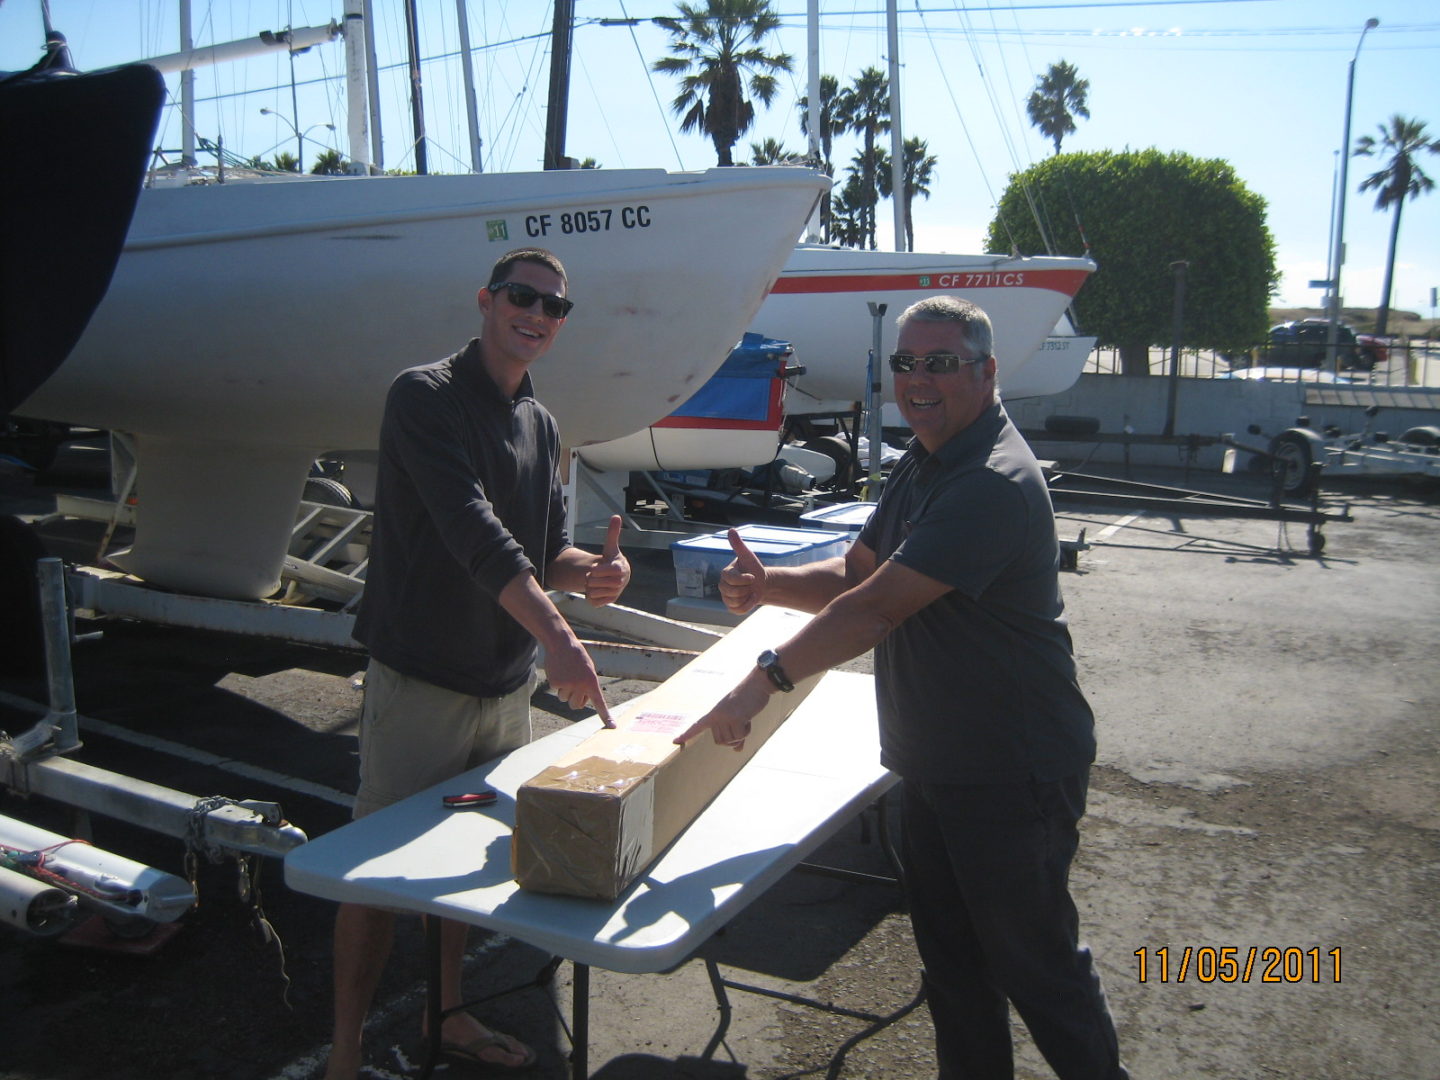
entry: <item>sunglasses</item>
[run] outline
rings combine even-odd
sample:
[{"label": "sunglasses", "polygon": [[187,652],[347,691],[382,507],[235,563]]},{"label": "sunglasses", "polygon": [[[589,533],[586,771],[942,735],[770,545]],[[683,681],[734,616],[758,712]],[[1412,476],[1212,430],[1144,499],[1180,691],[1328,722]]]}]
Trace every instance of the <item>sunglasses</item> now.
[{"label": "sunglasses", "polygon": [[575,304],[566,298],[552,294],[543,294],[530,285],[517,282],[500,282],[486,286],[493,295],[504,288],[511,304],[520,309],[530,309],[539,299],[544,315],[556,319],[564,319],[573,308]]},{"label": "sunglasses", "polygon": [[963,366],[981,362],[984,357],[963,358],[957,354],[949,353],[940,353],[919,357],[913,354],[896,352],[890,355],[889,364],[891,371],[897,373],[912,373],[918,363],[923,365],[925,371],[931,374],[948,374],[953,373]]}]

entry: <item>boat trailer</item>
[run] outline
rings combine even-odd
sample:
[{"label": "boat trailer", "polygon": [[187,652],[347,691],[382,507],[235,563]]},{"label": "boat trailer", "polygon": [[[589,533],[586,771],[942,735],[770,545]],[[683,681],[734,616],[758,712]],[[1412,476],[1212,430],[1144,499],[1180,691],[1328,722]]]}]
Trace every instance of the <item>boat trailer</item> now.
[{"label": "boat trailer", "polygon": [[1268,450],[1242,444],[1228,433],[1218,440],[1226,446],[1226,471],[1233,469],[1235,451],[1243,451],[1269,462],[1274,483],[1269,499],[1255,499],[1056,469],[1046,469],[1052,501],[1096,504],[1190,515],[1213,515],[1301,523],[1307,525],[1307,548],[1312,558],[1322,555],[1327,541],[1322,528],[1328,522],[1353,522],[1348,503],[1337,512],[1321,509],[1317,481],[1325,462],[1315,460],[1305,464],[1307,506],[1286,505],[1282,497],[1289,492],[1284,482],[1289,475],[1289,462]]},{"label": "boat trailer", "polygon": [[[91,811],[185,841],[189,867],[200,854],[215,862],[234,857],[244,874],[254,875],[256,855],[280,857],[309,838],[286,819],[278,803],[217,797],[204,798],[88,765],[68,757],[81,747],[70,656],[76,611],[200,629],[265,636],[331,648],[354,648],[352,608],[363,587],[370,513],[304,502],[300,506],[293,547],[284,570],[288,603],[222,600],[160,592],[115,572],[93,567],[66,568],[61,558],[41,558],[36,564],[50,708],[14,697],[9,703],[44,715],[29,729],[13,736],[0,731],[0,787],[24,795],[39,795],[73,808],[82,823]],[[84,914],[100,914],[116,936],[140,937],[161,922],[173,922],[197,901],[193,882],[154,869],[57,834],[43,833],[20,821],[0,816],[0,922],[42,937],[64,933]],[[662,681],[715,641],[721,634],[618,605],[596,610],[579,598],[552,591],[551,598],[572,623],[589,631],[584,640],[599,672],[610,677]],[[125,505],[61,497],[61,514],[111,521],[125,516]],[[341,604],[339,611],[301,605],[318,598]]]},{"label": "boat trailer", "polygon": [[116,938],[141,938],[161,924],[174,922],[196,902],[193,867],[201,854],[216,862],[232,856],[253,880],[255,855],[280,856],[308,840],[303,830],[285,820],[279,804],[219,796],[200,797],[85,764],[68,756],[81,747],[70,656],[73,634],[62,560],[44,557],[37,564],[50,708],[15,699],[17,703],[45,713],[31,728],[13,737],[0,731],[0,786],[23,796],[39,795],[76,809],[79,821],[75,833],[85,833],[87,815],[92,812],[185,840],[190,881],[72,838],[55,834],[0,814],[0,921],[36,936],[54,936],[71,928],[82,915],[101,916]]},{"label": "boat trailer", "polygon": [[1361,432],[1346,433],[1334,425],[1316,432],[1305,417],[1299,418],[1297,425],[1279,433],[1270,442],[1268,452],[1274,464],[1280,486],[1289,495],[1303,497],[1313,494],[1322,465],[1326,475],[1345,477],[1389,477],[1440,478],[1440,426],[1430,425],[1412,427],[1396,438],[1371,429],[1379,408],[1373,404],[1365,410],[1366,424]]}]

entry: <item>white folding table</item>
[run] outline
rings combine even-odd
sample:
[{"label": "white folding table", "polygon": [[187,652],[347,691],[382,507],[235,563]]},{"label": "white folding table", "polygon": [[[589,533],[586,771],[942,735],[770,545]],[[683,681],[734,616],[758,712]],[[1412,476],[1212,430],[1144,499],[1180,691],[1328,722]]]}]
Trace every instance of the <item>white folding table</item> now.
[{"label": "white folding table", "polygon": [[[509,851],[517,788],[601,725],[595,716],[292,850],[285,858],[285,882],[296,890],[329,899],[436,915],[501,932],[575,964],[572,1076],[588,1076],[588,966],[632,974],[671,971],[831,835],[886,792],[897,779],[880,764],[872,676],[832,671],[719,795],[642,876],[613,903],[522,891],[511,877]],[[498,802],[482,810],[450,811],[441,807],[441,795],[487,788],[499,793]],[[432,965],[431,1009],[439,1009]],[[431,1023],[432,1040],[438,1044],[439,1023]]]}]

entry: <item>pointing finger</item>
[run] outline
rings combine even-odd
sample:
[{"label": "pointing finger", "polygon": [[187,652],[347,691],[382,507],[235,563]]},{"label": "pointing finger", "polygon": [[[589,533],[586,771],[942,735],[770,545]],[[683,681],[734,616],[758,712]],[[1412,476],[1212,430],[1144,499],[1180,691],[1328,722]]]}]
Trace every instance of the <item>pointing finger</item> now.
[{"label": "pointing finger", "polygon": [[600,690],[597,683],[593,696],[592,704],[606,728],[614,728],[615,724],[611,716],[603,694]]},{"label": "pointing finger", "polygon": [[689,741],[706,730],[706,725],[703,719],[694,724],[684,732],[676,737],[672,742],[676,745],[684,746]]}]

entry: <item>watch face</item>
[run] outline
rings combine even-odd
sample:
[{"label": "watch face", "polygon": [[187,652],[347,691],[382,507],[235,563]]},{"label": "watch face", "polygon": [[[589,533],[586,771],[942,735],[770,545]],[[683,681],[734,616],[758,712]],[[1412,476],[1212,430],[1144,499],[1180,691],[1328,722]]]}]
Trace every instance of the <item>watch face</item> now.
[{"label": "watch face", "polygon": [[793,691],[793,685],[783,671],[780,665],[780,658],[776,650],[765,650],[757,659],[757,666],[764,671],[774,685],[779,689],[785,692]]}]

